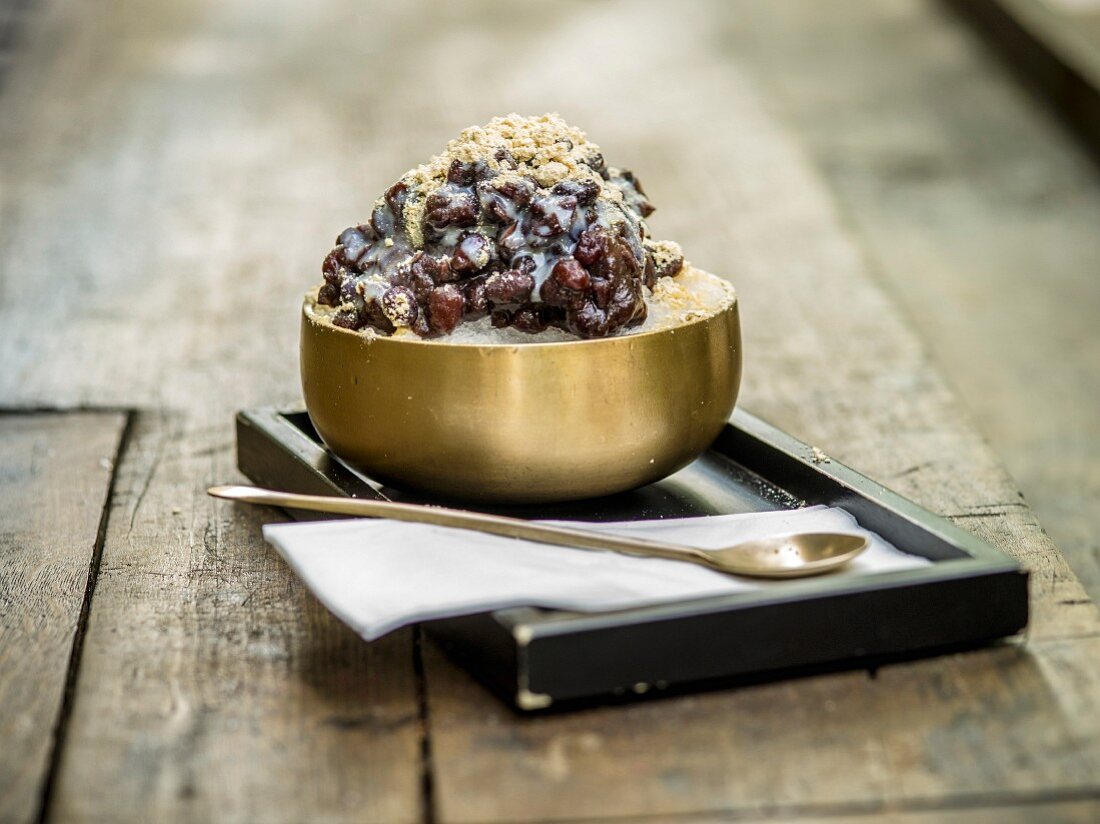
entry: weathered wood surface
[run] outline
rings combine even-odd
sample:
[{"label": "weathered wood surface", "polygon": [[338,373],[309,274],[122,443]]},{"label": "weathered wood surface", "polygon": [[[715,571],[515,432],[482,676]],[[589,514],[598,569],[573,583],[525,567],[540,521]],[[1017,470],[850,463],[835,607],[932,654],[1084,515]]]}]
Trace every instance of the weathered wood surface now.
[{"label": "weathered wood surface", "polygon": [[1095,683],[1100,640],[1064,641],[1005,646],[986,651],[882,668],[875,673],[845,673],[518,722],[461,670],[435,652],[427,658],[437,799],[448,821],[539,821],[652,816],[671,818],[720,813],[747,818],[865,810],[882,813],[921,808],[1033,803],[1059,798],[1098,797],[1095,785],[1100,763],[1095,744],[1100,728]]},{"label": "weathered wood surface", "polygon": [[[934,359],[954,385],[1093,598],[1100,592],[1100,439],[1100,335],[1096,335],[1100,285],[1100,169],[1066,129],[1009,78],[1002,64],[942,5],[899,0],[885,2],[788,0],[729,11],[721,36],[826,179],[873,270],[927,344]],[[1042,7],[1078,36],[1095,36],[1100,4],[1055,5],[1034,0],[1020,0],[1009,5]]]},{"label": "weathered wood surface", "polygon": [[[744,405],[1022,558],[1033,569],[1033,617],[1028,644],[882,670],[875,679],[859,673],[511,725],[490,700],[474,705],[475,688],[459,691],[467,676],[434,656],[427,661],[438,805],[455,820],[528,820],[734,811],[748,815],[816,805],[918,806],[927,798],[1028,798],[1052,791],[1097,792],[1100,728],[1087,718],[1096,708],[1099,671],[1096,610],[972,427],[897,311],[875,287],[859,250],[848,240],[833,205],[791,138],[777,127],[744,79],[729,68],[712,79],[724,92],[724,108],[713,111],[705,88],[694,105],[681,99],[678,114],[693,125],[691,155],[676,158],[673,197],[684,201],[653,218],[659,232],[670,223],[697,261],[727,271],[740,289],[747,337]],[[677,137],[651,132],[637,168],[662,168]],[[673,52],[705,37],[709,20],[686,17],[683,44],[654,32]],[[662,108],[675,99],[658,97],[660,66],[639,79],[634,105],[655,97]],[[688,223],[703,197],[716,214],[731,216],[721,227]],[[476,791],[492,775],[502,790],[492,795]],[[1035,758],[1037,735],[1047,756]]]},{"label": "weathered wood surface", "polygon": [[[261,539],[259,527],[275,514],[216,504],[203,493],[210,484],[235,477],[232,414],[239,406],[297,402],[296,330],[298,299],[316,269],[315,256],[359,201],[333,193],[357,139],[335,151],[301,145],[296,135],[328,131],[310,91],[274,102],[324,37],[303,5],[299,21],[257,5],[159,3],[142,8],[111,2],[81,5],[44,3],[27,25],[24,55],[11,67],[2,105],[0,219],[1,361],[0,398],[14,406],[139,406],[129,447],[120,461],[67,736],[46,813],[56,820],[418,820],[422,815],[420,724],[411,632],[401,632],[369,647],[315,602]],[[303,49],[278,78],[256,74],[266,65],[275,70]],[[313,228],[301,224],[303,212],[324,211],[330,208]],[[315,89],[334,67],[316,67]],[[360,194],[360,187],[345,179],[345,196]]]},{"label": "weathered wood surface", "polygon": [[1036,92],[1037,99],[1048,105],[1055,115],[1076,131],[1091,151],[1100,153],[1100,4],[1092,0],[1049,1],[1045,0],[971,0],[955,3],[953,8],[972,21],[983,39],[1003,55],[1007,66]]},{"label": "weathered wood surface", "polygon": [[[408,820],[430,813],[440,820],[820,815],[1026,804],[1074,813],[1098,789],[1097,612],[893,307],[876,286],[819,179],[720,38],[725,4],[691,4],[670,17],[666,2],[569,4],[550,18],[541,6],[399,4],[326,2],[275,7],[259,2],[57,4],[44,0],[0,99],[0,215],[0,398],[12,405],[113,405],[138,407],[130,444],[120,461],[66,737],[46,815],[55,819]],[[697,263],[729,276],[739,288],[746,320],[745,406],[1011,551],[1033,568],[1034,621],[1027,640],[986,651],[887,668],[540,719],[517,719],[428,646],[420,675],[409,632],[366,646],[320,608],[262,543],[258,526],[273,514],[211,503],[202,489],[234,477],[231,414],[241,406],[296,401],[296,307],[335,231],[361,218],[376,192],[462,127],[502,111],[556,109],[589,130],[615,161],[638,170],[659,210],[653,228],[682,242]]]},{"label": "weathered wood surface", "polygon": [[124,414],[105,412],[67,415],[0,415],[0,743],[0,822],[30,822],[36,818],[49,773],[74,646],[90,580],[94,581],[99,524],[125,423]]},{"label": "weathered wood surface", "polygon": [[885,813],[873,813],[861,815],[818,816],[773,819],[780,822],[797,820],[802,824],[896,824],[942,824],[946,821],[956,824],[1044,824],[1093,824],[1100,815],[1100,802],[1084,799],[1071,801],[955,809],[931,809],[919,812]]},{"label": "weathered wood surface", "polygon": [[410,631],[399,632],[369,646],[320,606],[262,541],[259,531],[267,513],[217,504],[203,493],[207,486],[235,475],[230,429],[223,420],[196,428],[182,419],[139,417],[115,486],[93,611],[88,622],[79,682],[49,813],[58,820],[105,820],[152,810],[151,818],[295,822],[318,818],[364,821],[408,821],[420,817],[420,721]]}]

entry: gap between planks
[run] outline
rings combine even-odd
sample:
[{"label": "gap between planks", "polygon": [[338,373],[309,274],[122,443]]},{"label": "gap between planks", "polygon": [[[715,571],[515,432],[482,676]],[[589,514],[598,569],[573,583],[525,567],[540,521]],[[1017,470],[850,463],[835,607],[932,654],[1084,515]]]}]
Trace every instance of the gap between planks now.
[{"label": "gap between planks", "polygon": [[[855,802],[815,805],[780,805],[768,807],[733,807],[725,809],[666,814],[589,817],[573,817],[538,819],[530,824],[614,824],[629,822],[666,822],[670,824],[721,821],[792,821],[800,819],[813,820],[873,816],[876,821],[882,816],[901,816],[925,813],[960,813],[1007,808],[1038,808],[1051,805],[1095,802],[1100,809],[1100,791],[1068,788],[1047,790],[1034,793],[990,793],[944,798],[915,799],[902,803],[889,805]],[[500,824],[496,819],[463,821],[463,824]]]},{"label": "gap between planks", "polygon": [[104,404],[76,404],[74,405],[49,406],[39,405],[9,405],[0,407],[0,418],[41,415],[115,414],[126,416],[136,415],[144,410],[135,407]]},{"label": "gap between planks", "polygon": [[413,629],[413,662],[420,732],[421,808],[422,820],[426,824],[434,824],[437,820],[434,786],[434,767],[432,750],[430,708],[426,675],[423,659],[424,631],[417,624]]},{"label": "gap between planks", "polygon": [[108,413],[112,412],[125,414],[125,421],[112,460],[109,479],[89,564],[89,570],[67,667],[61,704],[53,730],[46,777],[39,804],[38,822],[45,822],[48,818],[56,777],[66,740],[66,735],[78,678],[85,636],[108,528],[119,468],[129,446],[138,412],[132,409],[87,407],[79,409],[39,409],[32,411],[8,408],[0,410],[0,415],[52,414],[57,415],[78,414],[84,412]]}]

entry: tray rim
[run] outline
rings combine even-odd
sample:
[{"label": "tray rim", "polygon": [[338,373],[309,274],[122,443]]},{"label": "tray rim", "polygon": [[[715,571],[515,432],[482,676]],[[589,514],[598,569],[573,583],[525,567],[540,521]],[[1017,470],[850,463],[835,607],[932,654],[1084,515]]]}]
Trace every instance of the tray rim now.
[{"label": "tray rim", "polygon": [[[914,502],[749,413],[738,408],[711,449],[788,493],[791,485],[774,476],[828,481],[831,491],[830,501],[807,499],[810,503],[824,502],[847,509],[864,527],[870,528],[851,507],[904,523],[906,534],[933,542],[935,551],[929,554],[890,537],[898,548],[934,561],[926,567],[845,578],[826,576],[786,582],[756,591],[678,601],[603,613],[578,613],[522,607],[424,623],[428,631],[445,638],[453,628],[474,626],[491,633],[497,643],[512,644],[511,661],[498,661],[487,655],[475,668],[476,675],[518,708],[525,711],[543,710],[556,702],[573,703],[608,694],[596,691],[587,696],[549,696],[531,685],[530,659],[540,642],[550,643],[559,636],[612,633],[650,624],[738,613],[796,604],[802,607],[835,599],[938,585],[959,586],[969,580],[974,587],[1004,585],[1005,592],[1022,593],[1022,601],[1006,606],[996,634],[975,633],[970,640],[949,639],[944,643],[967,643],[1014,634],[1025,627],[1028,619],[1027,572],[1017,560]],[[259,428],[266,434],[281,430],[292,444],[292,452],[318,488],[345,495],[352,489],[378,496],[377,489],[291,420],[305,412],[268,407],[237,413],[238,437],[243,428]],[[777,471],[764,475],[735,450],[771,450],[766,458]],[[926,645],[897,650],[902,653],[931,647]],[[316,463],[325,460],[324,470]]]}]

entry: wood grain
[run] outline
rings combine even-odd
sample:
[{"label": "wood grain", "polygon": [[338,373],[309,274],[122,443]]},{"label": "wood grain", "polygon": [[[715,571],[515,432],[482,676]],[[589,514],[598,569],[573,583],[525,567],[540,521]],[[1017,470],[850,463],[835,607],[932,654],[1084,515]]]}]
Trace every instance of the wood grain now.
[{"label": "wood grain", "polygon": [[[310,229],[299,218],[328,199],[323,173],[313,181],[294,134],[313,131],[302,114],[270,107],[311,105],[308,91],[279,103],[271,99],[307,63],[322,32],[304,7],[297,23],[258,4],[151,4],[140,9],[111,2],[76,6],[50,5],[27,26],[30,49],[12,68],[4,98],[0,155],[7,185],[0,190],[1,398],[26,406],[124,403],[138,407],[131,446],[119,467],[94,607],[89,618],[67,738],[46,817],[63,820],[121,820],[410,821],[422,817],[420,726],[411,633],[401,632],[369,647],[320,606],[262,541],[260,526],[279,514],[216,504],[204,495],[207,485],[234,479],[233,411],[242,406],[298,401],[295,346],[298,299],[316,272],[316,256],[342,221],[338,205]],[[303,152],[327,165],[351,150],[330,145]],[[38,311],[44,284],[59,276],[67,286],[51,292],[50,313]],[[346,6],[328,8],[330,30]],[[296,27],[301,39],[278,42]]]},{"label": "wood grain", "polygon": [[[1100,172],[1088,154],[1019,87],[955,16],[935,4],[898,0],[869,4],[851,0],[828,3],[789,1],[729,10],[721,36],[824,176],[879,281],[895,299],[1016,479],[1031,505],[1093,597],[1100,595],[1100,512],[1092,504],[1100,495],[1100,341],[1095,331],[1100,288]],[[1072,18],[1067,6],[1059,24],[1068,36],[1090,37],[1100,16],[1082,7]],[[1024,0],[1013,5],[1056,16],[1055,5]]]},{"label": "wood grain", "polygon": [[[1095,791],[1098,735],[1067,707],[1094,704],[1096,667],[1082,646],[1078,674],[1075,655],[1054,657],[1041,639],[1088,638],[1097,632],[1097,612],[929,361],[927,353],[877,286],[817,175],[733,62],[710,61],[694,52],[694,96],[664,87],[660,64],[642,72],[630,103],[677,111],[674,126],[648,128],[634,164],[660,208],[654,230],[679,237],[696,261],[729,274],[741,293],[746,335],[745,406],[1019,556],[1033,571],[1033,620],[1028,645],[900,668],[920,689],[894,699],[898,687],[857,673],[701,698],[674,699],[656,706],[510,724],[491,711],[471,720],[469,692],[458,697],[455,669],[427,660],[437,795],[444,820],[528,820],[671,814],[815,803],[899,805],[926,795],[960,799],[1017,790],[1041,794],[1052,780],[1083,791]],[[694,8],[682,16],[682,32],[656,34],[641,21],[618,29],[628,42],[688,55],[687,42],[705,42],[716,22]],[[1023,752],[1074,752],[1044,774]],[[1013,733],[1033,708],[1046,741]],[[817,713],[826,701],[840,708],[848,724],[831,725]],[[503,790],[491,798],[476,790],[491,774]],[[560,34],[557,58],[580,59]],[[691,152],[680,150],[683,123],[690,123]],[[905,720],[891,735],[890,716],[896,712]],[[853,763],[851,773],[835,775],[836,763]],[[724,95],[721,109],[711,106],[719,87]],[[955,763],[960,754],[974,763],[970,770]]]},{"label": "wood grain", "polygon": [[[1098,705],[1095,688],[1100,640],[1015,645],[880,669],[875,675],[844,673],[540,718],[517,719],[436,650],[428,656],[436,785],[443,821],[529,821],[722,815],[738,818],[872,811],[919,809],[932,803],[946,807],[1041,802],[1058,793],[1096,796]],[[494,793],[476,791],[492,780]]]},{"label": "wood grain", "polygon": [[217,503],[203,492],[219,478],[234,477],[233,456],[222,424],[193,428],[182,420],[143,416],[136,423],[127,460],[120,466],[68,736],[49,813],[59,820],[103,820],[157,810],[156,816],[197,820],[299,821],[315,817],[361,821],[409,821],[420,817],[420,728],[410,632],[399,632],[369,646],[322,607],[261,540],[260,527],[274,513]]},{"label": "wood grain", "polygon": [[[719,35],[726,14],[720,2],[670,8],[663,2],[566,3],[550,17],[542,5],[383,3],[150,2],[140,6],[104,0],[86,4],[44,4],[0,99],[0,165],[8,174],[0,195],[0,397],[21,405],[117,404],[138,407],[131,443],[120,466],[67,734],[47,818],[131,820],[487,820],[831,812],[1072,801],[1095,789],[1098,613],[892,304],[879,289],[818,176]],[[678,238],[696,263],[732,278],[742,298],[747,354],[743,401],[749,409],[1003,546],[1033,568],[1034,621],[1026,643],[883,670],[874,678],[857,672],[532,721],[516,718],[429,647],[423,661],[428,703],[421,707],[410,633],[366,645],[324,611],[263,544],[258,528],[274,514],[211,502],[202,493],[208,484],[233,480],[232,411],[245,406],[297,402],[297,303],[337,230],[362,219],[377,192],[465,125],[511,110],[558,110],[593,134],[612,161],[637,170],[660,210],[651,222],[657,235]]]},{"label": "wood grain", "polygon": [[1092,824],[1100,815],[1100,801],[1092,799],[1071,800],[1012,804],[947,810],[935,808],[921,811],[879,812],[860,815],[818,816],[799,816],[795,819],[784,817],[773,819],[781,822],[796,820],[805,824],[867,824],[871,822],[886,824],[939,824],[948,820],[954,824],[1031,824],[1036,821],[1045,824]]},{"label": "wood grain", "polygon": [[973,24],[974,32],[1003,57],[1006,68],[1032,89],[1036,100],[1047,107],[1054,116],[1074,130],[1087,148],[1100,158],[1100,6],[1090,0],[1054,0],[974,0],[952,4],[952,9]]},{"label": "wood grain", "polygon": [[36,820],[45,786],[62,710],[70,663],[91,576],[93,581],[101,513],[106,503],[112,468],[126,421],[124,414],[103,412],[66,415],[0,415],[0,679],[0,822],[27,822]]}]

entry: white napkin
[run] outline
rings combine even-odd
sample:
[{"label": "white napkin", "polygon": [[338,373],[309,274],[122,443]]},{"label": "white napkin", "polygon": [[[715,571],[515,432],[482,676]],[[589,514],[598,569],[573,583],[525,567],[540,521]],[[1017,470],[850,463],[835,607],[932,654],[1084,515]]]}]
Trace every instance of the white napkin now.
[{"label": "white napkin", "polygon": [[[375,519],[358,519],[266,525],[264,535],[322,603],[369,641],[402,626],[420,621],[520,606],[536,606],[577,611],[605,611],[782,586],[787,582],[732,577],[694,564],[559,547],[451,528]],[[859,527],[850,514],[840,509],[819,506],[796,510],[661,520],[603,523],[547,522],[702,548],[715,548],[770,535],[807,531],[837,531],[869,535],[871,547],[836,575],[855,576],[927,566],[928,560],[900,552],[882,538]]]}]

